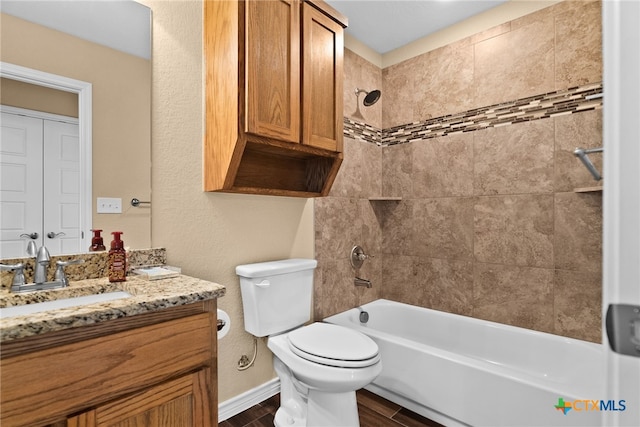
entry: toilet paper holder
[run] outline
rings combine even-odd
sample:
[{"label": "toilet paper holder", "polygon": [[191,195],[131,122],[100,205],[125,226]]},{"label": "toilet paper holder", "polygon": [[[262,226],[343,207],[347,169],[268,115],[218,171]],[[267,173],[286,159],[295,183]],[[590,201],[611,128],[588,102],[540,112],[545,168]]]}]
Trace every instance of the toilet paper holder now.
[{"label": "toilet paper holder", "polygon": [[217,309],[217,320],[216,324],[217,332],[217,338],[220,339],[227,335],[230,329],[231,325],[231,320],[228,314],[224,310]]}]

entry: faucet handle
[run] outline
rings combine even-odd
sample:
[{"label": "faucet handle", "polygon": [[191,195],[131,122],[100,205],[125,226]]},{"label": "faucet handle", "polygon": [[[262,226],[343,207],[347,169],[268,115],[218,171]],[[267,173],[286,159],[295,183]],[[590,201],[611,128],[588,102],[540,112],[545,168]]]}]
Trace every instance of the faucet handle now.
[{"label": "faucet handle", "polygon": [[73,259],[75,260],[63,261],[60,260],[56,261],[56,269],[55,276],[54,280],[62,283],[64,287],[68,286],[69,281],[65,274],[64,267],[71,265],[79,264],[84,263],[84,259]]},{"label": "faucet handle", "polygon": [[375,256],[366,254],[361,246],[357,245],[352,248],[350,255],[350,261],[353,268],[357,270],[362,266],[365,260],[369,258],[373,258]]},{"label": "faucet handle", "polygon": [[19,263],[17,264],[0,264],[0,270],[9,271],[15,271],[12,282],[12,291],[24,285],[25,283],[24,268],[24,264]]},{"label": "faucet handle", "polygon": [[0,264],[0,270],[5,271],[9,271],[14,270],[21,269],[25,266],[21,263],[17,263],[19,264]]}]

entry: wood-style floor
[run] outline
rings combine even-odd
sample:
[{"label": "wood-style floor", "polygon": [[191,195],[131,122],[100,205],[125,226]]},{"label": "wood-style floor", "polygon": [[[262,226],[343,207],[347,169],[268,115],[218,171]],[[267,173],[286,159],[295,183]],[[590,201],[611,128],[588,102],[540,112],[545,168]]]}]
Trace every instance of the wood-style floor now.
[{"label": "wood-style floor", "polygon": [[[358,407],[361,427],[422,427],[426,426],[433,427],[442,427],[442,425],[412,412],[398,405],[365,390],[359,390],[357,393]],[[276,410],[279,406],[279,394],[219,424],[220,427],[272,427]]]}]

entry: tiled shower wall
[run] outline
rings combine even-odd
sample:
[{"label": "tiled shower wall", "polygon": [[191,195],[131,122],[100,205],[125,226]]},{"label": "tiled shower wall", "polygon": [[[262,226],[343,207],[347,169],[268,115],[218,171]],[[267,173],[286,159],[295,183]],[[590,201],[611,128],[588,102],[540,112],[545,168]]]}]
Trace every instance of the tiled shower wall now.
[{"label": "tiled shower wall", "polygon": [[[601,81],[600,3],[567,1],[380,71],[348,50],[345,56],[345,112],[352,120],[369,128],[345,137],[345,161],[329,198],[316,199],[316,255],[319,261],[316,281],[315,314],[317,319],[380,297],[590,341],[600,341],[601,273],[601,192],[575,193],[574,188],[595,185],[589,174],[572,154],[573,148],[602,146],[601,109],[575,112],[537,120],[423,139],[382,147],[375,144],[381,122],[387,136],[390,128],[427,120]],[[382,88],[383,98],[372,111],[361,106],[358,116],[351,87]],[[352,245],[359,244],[372,256],[360,272],[353,271],[347,258]],[[356,288],[352,281],[355,274],[373,281],[373,289]],[[380,196],[402,197],[400,201],[368,200]],[[592,155],[599,168],[601,154]]]}]

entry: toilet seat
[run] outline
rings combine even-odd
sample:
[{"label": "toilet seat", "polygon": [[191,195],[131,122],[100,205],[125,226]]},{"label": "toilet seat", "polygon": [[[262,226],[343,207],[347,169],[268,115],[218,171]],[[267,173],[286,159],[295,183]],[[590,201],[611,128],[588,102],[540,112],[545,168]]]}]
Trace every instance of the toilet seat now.
[{"label": "toilet seat", "polygon": [[369,337],[357,331],[338,325],[323,323],[314,323],[288,333],[288,341],[290,350],[298,356],[312,362],[335,367],[354,368],[363,368],[376,364],[380,359],[377,344]]}]

